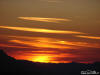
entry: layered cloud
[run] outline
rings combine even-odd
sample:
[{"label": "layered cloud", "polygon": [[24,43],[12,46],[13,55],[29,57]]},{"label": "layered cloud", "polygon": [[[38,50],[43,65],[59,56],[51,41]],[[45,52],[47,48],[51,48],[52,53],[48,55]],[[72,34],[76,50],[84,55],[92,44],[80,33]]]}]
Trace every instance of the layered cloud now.
[{"label": "layered cloud", "polygon": [[[80,47],[85,47],[96,48],[100,48],[100,45],[96,43],[82,42],[74,42],[63,40],[51,38],[41,37],[33,37],[35,38],[29,37],[24,37],[18,36],[20,37],[16,36],[10,36],[17,39],[20,39],[18,40],[10,40],[10,42],[16,42],[14,43],[24,44],[29,46],[33,46],[43,48],[52,48],[65,49],[76,49]],[[22,40],[23,39],[25,40]]]},{"label": "layered cloud", "polygon": [[[92,62],[99,59],[99,57],[97,58],[94,57],[94,55],[98,56],[99,51],[100,47],[100,44],[98,43],[82,42],[81,41],[79,42],[68,41],[67,39],[65,40],[53,38],[41,37],[34,37],[18,36],[7,36],[9,44],[8,43],[6,44],[0,44],[0,47],[3,47],[8,49],[8,48],[12,49],[11,48],[15,49],[11,51],[14,53],[10,54],[11,55],[17,59],[23,59],[37,62],[40,61],[38,62],[42,62],[49,63],[47,62],[54,63],[68,63],[72,61],[85,62]],[[39,60],[41,57],[41,61]],[[91,59],[89,58],[93,58],[93,60]]]},{"label": "layered cloud", "polygon": [[73,48],[69,46],[68,47],[61,44],[53,44],[49,42],[50,43],[44,42],[40,42],[28,41],[15,40],[11,40],[10,42],[18,43],[19,44],[23,44],[33,47],[46,48],[52,48],[65,49],[70,48],[68,49],[72,48],[71,49]]},{"label": "layered cloud", "polygon": [[69,31],[59,30],[54,30],[48,29],[36,28],[31,28],[21,27],[17,27],[5,26],[0,26],[0,28],[4,28],[9,29],[21,31],[34,32],[47,33],[62,34],[85,34],[85,33],[73,31]]},{"label": "layered cloud", "polygon": [[[49,58],[50,60],[51,61],[56,62],[62,62],[74,61],[78,62],[82,61],[83,62],[87,62],[92,61],[92,62],[96,61],[100,61],[100,38],[99,31],[100,26],[98,21],[100,20],[99,15],[100,17],[99,10],[98,12],[100,5],[99,0],[98,1],[96,0],[90,1],[92,0],[88,0],[89,2],[86,0],[40,0],[17,0],[12,2],[12,0],[4,0],[6,1],[0,0],[0,10],[1,8],[0,17],[0,48],[4,48],[5,51],[8,52],[9,56],[14,56],[14,58],[19,59],[29,60],[36,61],[40,61],[38,60],[42,57],[43,60]],[[9,11],[9,9],[15,10],[13,11]],[[48,60],[44,60],[47,61],[49,62]],[[80,10],[79,8],[80,6]],[[6,12],[6,16],[5,14]]]},{"label": "layered cloud", "polygon": [[38,17],[18,17],[19,19],[26,20],[36,21],[47,22],[57,23],[64,22],[64,21],[67,22],[72,21],[69,19],[57,18],[50,18]]}]

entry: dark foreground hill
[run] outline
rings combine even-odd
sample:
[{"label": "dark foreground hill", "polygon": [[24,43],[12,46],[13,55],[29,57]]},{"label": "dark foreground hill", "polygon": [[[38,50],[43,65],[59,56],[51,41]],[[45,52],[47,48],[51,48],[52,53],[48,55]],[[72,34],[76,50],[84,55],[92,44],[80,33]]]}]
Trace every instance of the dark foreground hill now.
[{"label": "dark foreground hill", "polygon": [[41,75],[81,75],[81,72],[84,71],[90,71],[88,72],[93,71],[95,71],[100,72],[100,63],[98,62],[97,62],[93,64],[88,64],[76,63],[72,62],[74,63],[62,63],[58,64],[48,63],[35,63],[30,61],[22,60],[17,60],[5,54],[6,53],[2,50],[0,50],[0,72],[29,72],[27,73],[31,72],[35,74],[34,75],[40,74]]}]

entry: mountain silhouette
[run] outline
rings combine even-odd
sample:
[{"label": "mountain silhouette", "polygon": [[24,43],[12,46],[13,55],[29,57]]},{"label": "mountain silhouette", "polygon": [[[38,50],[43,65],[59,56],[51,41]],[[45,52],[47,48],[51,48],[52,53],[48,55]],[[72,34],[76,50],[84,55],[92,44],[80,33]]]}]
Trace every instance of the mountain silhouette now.
[{"label": "mountain silhouette", "polygon": [[3,50],[0,50],[0,72],[26,72],[30,73],[29,72],[38,74],[43,75],[80,75],[81,73],[81,71],[92,70],[94,70],[100,72],[100,63],[98,62],[93,63],[95,64],[90,64],[76,63],[75,62],[69,63],[61,63],[57,64],[53,63],[38,63],[30,61],[22,60],[17,60],[12,57],[8,56]]},{"label": "mountain silhouette", "polygon": [[3,50],[0,50],[0,60],[3,60],[0,62],[4,62],[2,63],[6,62],[7,63],[8,62],[9,63],[14,61],[15,59],[11,57],[6,54],[5,53]]}]

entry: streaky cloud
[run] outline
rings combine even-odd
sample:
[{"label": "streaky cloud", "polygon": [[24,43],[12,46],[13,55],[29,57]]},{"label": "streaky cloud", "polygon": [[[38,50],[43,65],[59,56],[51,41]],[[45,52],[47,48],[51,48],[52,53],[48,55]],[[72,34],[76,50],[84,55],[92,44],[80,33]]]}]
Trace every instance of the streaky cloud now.
[{"label": "streaky cloud", "polygon": [[[81,47],[85,47],[96,48],[100,48],[100,45],[96,43],[82,42],[75,42],[69,41],[58,39],[51,38],[39,37],[33,37],[35,38],[31,37],[27,37],[17,36],[9,36],[17,39],[19,40],[10,40],[10,42],[16,42],[14,43],[24,44],[30,46],[40,47],[49,48],[55,48],[62,49],[60,48],[65,49],[65,48],[68,49],[66,48],[72,49],[76,49]],[[30,41],[27,41],[28,40]]]},{"label": "streaky cloud", "polygon": [[68,47],[66,46],[60,45],[49,43],[45,43],[41,42],[43,43],[37,42],[26,41],[18,40],[10,40],[10,42],[13,42],[26,45],[33,47],[46,48],[52,48],[65,49],[70,49],[72,47]]},{"label": "streaky cloud", "polygon": [[59,0],[40,0],[42,1],[52,3],[59,3],[63,1]]},{"label": "streaky cloud", "polygon": [[71,45],[76,46],[87,47],[96,48],[100,48],[100,45],[96,43],[92,43],[84,42],[76,42],[64,41],[60,41],[61,44]]},{"label": "streaky cloud", "polygon": [[69,31],[59,30],[55,30],[47,29],[37,28],[33,28],[21,27],[17,27],[5,26],[0,26],[0,28],[4,28],[9,29],[22,31],[33,32],[48,33],[50,33],[54,34],[52,33],[57,34],[85,34],[85,33],[73,31]]},{"label": "streaky cloud", "polygon": [[93,36],[89,36],[77,35],[76,37],[84,38],[91,39],[96,39],[100,40],[100,37]]},{"label": "streaky cloud", "polygon": [[69,19],[57,18],[50,18],[38,17],[17,17],[20,19],[26,20],[37,21],[46,22],[59,23],[63,21],[70,22],[68,21],[73,21]]},{"label": "streaky cloud", "polygon": [[17,46],[4,44],[0,44],[0,47],[4,47],[13,48],[21,48],[25,49],[23,48],[27,49],[25,48],[29,49],[29,47],[23,47],[25,46],[21,47],[23,46]]}]

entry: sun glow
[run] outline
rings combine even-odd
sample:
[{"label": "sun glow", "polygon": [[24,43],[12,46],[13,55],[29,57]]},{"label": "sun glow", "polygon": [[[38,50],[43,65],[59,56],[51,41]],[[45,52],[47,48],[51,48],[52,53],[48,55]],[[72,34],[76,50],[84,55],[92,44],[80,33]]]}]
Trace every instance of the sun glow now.
[{"label": "sun glow", "polygon": [[32,61],[37,62],[49,63],[50,62],[50,58],[47,56],[36,56],[36,57],[32,59]]}]

